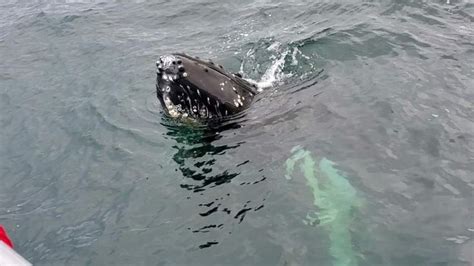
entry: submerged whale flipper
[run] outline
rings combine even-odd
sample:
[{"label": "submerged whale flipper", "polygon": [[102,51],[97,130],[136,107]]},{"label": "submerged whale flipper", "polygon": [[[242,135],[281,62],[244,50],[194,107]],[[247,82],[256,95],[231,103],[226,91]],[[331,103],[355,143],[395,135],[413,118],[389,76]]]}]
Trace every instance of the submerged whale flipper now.
[{"label": "submerged whale flipper", "polygon": [[235,114],[244,110],[250,105],[256,93],[254,86],[239,76],[225,71],[222,66],[216,64],[211,61],[205,61],[182,53],[172,54],[173,55],[162,56],[157,63],[157,96],[166,112],[172,116],[177,117],[189,117],[199,119],[205,119],[223,117]]}]

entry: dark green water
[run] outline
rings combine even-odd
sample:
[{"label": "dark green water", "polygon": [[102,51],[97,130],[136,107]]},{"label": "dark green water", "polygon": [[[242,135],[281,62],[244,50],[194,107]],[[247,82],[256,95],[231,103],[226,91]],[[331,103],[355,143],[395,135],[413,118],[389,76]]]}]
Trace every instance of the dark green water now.
[{"label": "dark green water", "polygon": [[[0,222],[10,231],[18,252],[37,265],[337,265],[329,250],[330,238],[320,225],[306,225],[303,221],[309,212],[315,211],[311,191],[302,175],[286,180],[284,164],[294,146],[300,145],[317,157],[326,157],[343,169],[364,205],[350,215],[351,248],[357,255],[357,265],[474,265],[474,22],[474,4],[470,1],[453,0],[415,1],[404,0],[368,1],[205,1],[7,1],[0,2]],[[154,94],[155,62],[158,56],[175,51],[183,51],[219,62],[235,72],[241,68],[248,77],[258,80],[282,58],[282,72],[273,76],[280,82],[262,93],[237,127],[217,132],[209,132],[175,125],[164,118]]]}]

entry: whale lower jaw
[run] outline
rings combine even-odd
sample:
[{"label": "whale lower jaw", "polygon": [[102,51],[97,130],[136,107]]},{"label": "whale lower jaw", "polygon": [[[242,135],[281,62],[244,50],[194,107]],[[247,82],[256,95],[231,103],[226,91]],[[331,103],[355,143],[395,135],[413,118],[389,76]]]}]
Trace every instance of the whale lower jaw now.
[{"label": "whale lower jaw", "polygon": [[180,118],[182,115],[181,111],[180,113],[176,105],[175,106],[167,95],[163,95],[164,105],[165,103],[166,110],[168,114],[169,115],[174,118]]},{"label": "whale lower jaw", "polygon": [[182,107],[181,104],[179,104],[175,105],[171,100],[167,94],[163,95],[163,100],[165,107],[165,111],[170,117],[179,119],[181,118],[195,120],[203,120],[215,118],[207,109],[208,108],[202,107],[192,112],[188,111],[187,109]]}]

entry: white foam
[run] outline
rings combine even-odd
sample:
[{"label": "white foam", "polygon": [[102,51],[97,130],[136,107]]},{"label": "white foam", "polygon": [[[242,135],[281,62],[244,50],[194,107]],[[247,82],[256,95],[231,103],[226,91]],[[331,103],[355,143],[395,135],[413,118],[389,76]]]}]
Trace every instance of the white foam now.
[{"label": "white foam", "polygon": [[[263,91],[263,89],[269,88],[280,82],[285,78],[291,76],[291,74],[283,74],[283,68],[285,63],[285,59],[289,52],[287,49],[286,51],[282,52],[279,58],[275,59],[272,64],[265,72],[262,77],[260,81],[256,81],[251,79],[244,79],[248,82],[257,86],[259,92]],[[272,45],[268,48],[275,49],[276,45]]]}]

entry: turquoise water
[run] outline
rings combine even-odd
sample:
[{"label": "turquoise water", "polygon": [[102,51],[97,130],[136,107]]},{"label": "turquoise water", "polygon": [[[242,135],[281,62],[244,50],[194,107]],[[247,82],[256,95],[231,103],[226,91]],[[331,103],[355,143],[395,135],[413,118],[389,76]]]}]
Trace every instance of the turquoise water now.
[{"label": "turquoise water", "polygon": [[[331,234],[321,224],[305,222],[308,214],[316,211],[312,192],[301,172],[286,180],[285,161],[291,156],[293,147],[299,145],[316,157],[329,159],[341,170],[364,204],[352,210],[348,229],[351,248],[358,265],[472,265],[474,244],[474,30],[474,4],[470,1],[451,0],[447,1],[248,1],[20,1],[9,0],[0,2],[0,121],[2,130],[0,142],[0,221],[10,233],[18,251],[36,265],[334,265],[339,260],[330,254]],[[262,92],[237,125],[216,131],[178,125],[166,119],[155,96],[155,62],[158,55],[182,51],[218,62],[255,80],[274,81],[274,86]]]}]

